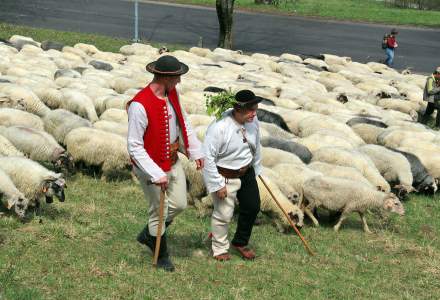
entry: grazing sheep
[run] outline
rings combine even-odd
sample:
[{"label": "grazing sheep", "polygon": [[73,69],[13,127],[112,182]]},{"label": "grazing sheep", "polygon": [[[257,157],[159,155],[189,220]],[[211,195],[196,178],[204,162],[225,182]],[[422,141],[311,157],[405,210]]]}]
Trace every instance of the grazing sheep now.
[{"label": "grazing sheep", "polygon": [[310,152],[308,148],[298,143],[292,141],[288,141],[281,139],[273,137],[265,137],[261,139],[261,145],[264,147],[270,147],[279,149],[288,152],[292,153],[299,157],[305,164],[309,163],[312,157],[312,153]]},{"label": "grazing sheep", "polygon": [[[259,122],[260,128],[263,132],[264,129],[269,135],[271,137],[288,140],[295,138],[295,135],[284,130],[274,124],[263,122]],[[265,135],[261,134],[262,138]]]},{"label": "grazing sheep", "polygon": [[260,122],[265,122],[274,124],[278,126],[288,132],[291,132],[286,123],[281,116],[275,113],[262,109],[258,109],[257,112],[257,117]]},{"label": "grazing sheep", "polygon": [[297,156],[295,154],[274,148],[268,147],[262,147],[261,153],[262,157],[261,161],[262,165],[268,168],[271,168],[280,163],[300,164],[304,164],[301,159]]},{"label": "grazing sheep", "polygon": [[0,169],[0,200],[8,210],[14,209],[15,212],[19,218],[24,218],[29,202],[29,201],[16,187],[12,181],[6,173]]},{"label": "grazing sheep", "polygon": [[312,161],[319,161],[337,165],[353,167],[359,170],[364,176],[367,180],[380,190],[386,192],[390,192],[391,190],[390,186],[387,181],[383,178],[369,157],[362,153],[356,150],[349,150],[336,147],[323,147],[313,153]]},{"label": "grazing sheep", "polygon": [[404,212],[403,206],[397,197],[393,194],[376,191],[369,186],[352,180],[320,176],[311,178],[305,181],[303,186],[304,196],[308,203],[304,211],[312,220],[315,225],[319,227],[319,223],[313,215],[311,211],[315,208],[320,207],[333,211],[342,211],[341,217],[333,229],[337,232],[342,223],[351,212],[358,212],[361,218],[363,225],[364,232],[370,233],[364,214],[366,210],[373,208],[381,208],[387,211],[393,212],[403,216]]},{"label": "grazing sheep", "polygon": [[93,101],[88,96],[81,92],[73,89],[62,89],[61,91],[63,95],[63,99],[60,108],[68,110],[76,114],[93,122],[97,121],[99,119],[96,112]]},{"label": "grazing sheep", "polygon": [[432,152],[431,151],[415,147],[399,147],[398,150],[399,150],[411,153],[417,156],[430,175],[438,181],[440,178],[440,153]]},{"label": "grazing sheep", "polygon": [[43,131],[26,127],[16,126],[6,127],[0,126],[0,135],[5,137],[19,150],[32,160],[43,162],[51,162],[54,166],[55,170],[59,171],[63,169],[69,170],[73,168],[72,161],[72,157],[67,153],[63,147],[59,145],[51,135]]},{"label": "grazing sheep", "polygon": [[264,177],[268,177],[276,183],[280,190],[287,198],[289,200],[294,204],[298,204],[300,201],[300,193],[291,185],[287,182],[274,171],[270,169],[263,167],[262,170],[262,174]]},{"label": "grazing sheep", "polygon": [[128,123],[128,116],[126,110],[120,109],[111,108],[104,111],[104,113],[100,116],[100,120],[102,120],[111,121],[119,123]]},{"label": "grazing sheep", "polygon": [[337,134],[329,134],[325,130],[320,130],[304,138],[298,139],[297,142],[302,145],[309,149],[312,153],[324,147],[338,147],[346,149],[354,149],[355,146],[349,141]]},{"label": "grazing sheep", "polygon": [[114,172],[119,172],[131,169],[131,163],[127,149],[126,139],[119,135],[92,128],[83,127],[74,129],[67,134],[65,138],[65,143],[68,151],[72,156],[75,162],[82,162],[89,166],[97,166],[102,168],[103,175],[102,178],[104,180]]},{"label": "grazing sheep", "polygon": [[360,182],[371,187],[371,188],[375,188],[362,174],[358,169],[352,167],[346,166],[341,166],[327,163],[323,162],[317,161],[310,163],[307,167],[315,171],[320,172],[326,176],[348,179]]},{"label": "grazing sheep", "polygon": [[[26,107],[26,103],[22,100],[24,99],[16,99],[18,98],[13,99],[6,95],[2,93],[0,93],[0,108],[9,108],[21,110],[25,110]],[[0,81],[1,83],[1,78]]]},{"label": "grazing sheep", "polygon": [[65,138],[68,133],[72,130],[76,128],[83,127],[92,127],[91,122],[85,119],[80,117],[69,111],[62,109],[56,109],[47,114],[43,119],[44,123],[44,127],[45,131],[52,135],[58,143],[65,145]]},{"label": "grazing sheep", "polygon": [[433,141],[437,135],[435,133],[426,131],[410,131],[399,129],[389,128],[377,137],[378,144],[389,147],[396,148],[400,147],[401,143],[404,139],[411,138],[416,138],[422,141]]},{"label": "grazing sheep", "polygon": [[382,146],[376,145],[365,145],[358,148],[358,151],[368,156],[373,162],[383,177],[392,185],[393,189],[398,190],[398,197],[402,199],[408,193],[415,191],[412,186],[413,182],[413,177],[411,171],[411,167],[407,159],[402,155],[396,152],[394,152]]},{"label": "grazing sheep", "polygon": [[96,122],[93,125],[94,128],[102,130],[107,132],[114,133],[120,135],[124,137],[127,137],[128,129],[128,125],[126,124],[109,121],[101,120]]},{"label": "grazing sheep", "polygon": [[24,155],[22,152],[17,149],[16,148],[7,138],[1,135],[0,136],[0,156],[12,156],[23,157]]},{"label": "grazing sheep", "polygon": [[0,91],[6,95],[14,101],[24,101],[26,111],[32,113],[41,117],[51,110],[40,100],[36,94],[29,89],[15,84],[0,84]]},{"label": "grazing sheep", "polygon": [[362,138],[366,144],[378,144],[378,143],[377,139],[380,134],[384,132],[385,129],[378,127],[374,125],[360,123],[352,126],[352,130]]},{"label": "grazing sheep", "polygon": [[66,185],[61,173],[55,173],[46,169],[38,163],[26,158],[12,157],[0,157],[0,168],[8,175],[19,191],[21,191],[29,201],[29,205],[38,207],[43,196],[48,204],[53,202],[53,196],[56,196],[62,203],[65,200],[64,189]]},{"label": "grazing sheep", "polygon": [[37,116],[28,112],[23,111],[14,109],[6,108],[0,108],[0,125],[7,126],[23,126],[33,128],[40,130],[44,130],[44,124],[40,117]]},{"label": "grazing sheep", "polygon": [[411,153],[391,148],[388,149],[401,154],[407,159],[410,165],[413,178],[413,187],[419,192],[430,193],[434,194],[437,190],[437,186],[436,181],[428,172],[420,160],[417,156]]},{"label": "grazing sheep", "polygon": [[346,123],[348,126],[353,127],[354,125],[361,124],[366,124],[373,125],[377,127],[383,128],[387,128],[388,126],[388,125],[381,121],[369,118],[363,117],[355,117],[346,122]]}]

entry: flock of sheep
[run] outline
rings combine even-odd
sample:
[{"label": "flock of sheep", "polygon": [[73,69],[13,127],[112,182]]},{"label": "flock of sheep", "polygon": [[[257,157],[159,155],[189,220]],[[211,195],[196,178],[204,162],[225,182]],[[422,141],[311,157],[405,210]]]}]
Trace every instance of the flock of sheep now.
[{"label": "flock of sheep", "polygon": [[[417,122],[417,115],[427,107],[422,100],[425,77],[407,72],[401,73],[377,63],[359,64],[348,58],[325,54],[318,57],[302,57],[286,53],[278,57],[261,54],[245,55],[239,51],[220,49],[212,50],[194,47],[187,51],[178,50],[170,53],[191,67],[179,85],[180,101],[187,112],[192,125],[201,140],[213,118],[206,115],[205,95],[227,89],[233,90],[249,89],[264,99],[258,112],[261,127],[263,175],[277,198],[296,224],[303,225],[304,213],[318,226],[313,210],[319,206],[342,214],[334,229],[338,230],[346,216],[352,212],[359,212],[365,231],[370,232],[363,212],[371,208],[380,208],[403,215],[404,209],[400,201],[409,193],[436,193],[440,170],[440,134]],[[5,206],[23,217],[28,206],[38,206],[41,200],[51,203],[54,195],[64,202],[65,173],[74,171],[78,164],[101,169],[103,178],[119,172],[130,172],[131,165],[126,146],[127,124],[126,103],[153,78],[145,69],[146,63],[157,59],[161,51],[149,45],[135,44],[122,46],[119,53],[104,52],[91,45],[79,43],[72,47],[49,41],[39,43],[28,37],[12,36],[8,42],[0,43],[0,196]],[[207,212],[212,202],[203,184],[201,173],[181,154],[188,182],[188,199],[202,214]],[[290,226],[260,181],[262,212],[270,214],[281,232]]]}]

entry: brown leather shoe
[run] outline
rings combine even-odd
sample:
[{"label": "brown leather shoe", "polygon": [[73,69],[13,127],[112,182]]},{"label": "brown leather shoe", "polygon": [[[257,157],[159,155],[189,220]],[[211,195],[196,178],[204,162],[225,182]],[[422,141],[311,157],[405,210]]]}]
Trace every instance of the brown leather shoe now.
[{"label": "brown leather shoe", "polygon": [[213,257],[215,260],[223,262],[224,261],[229,261],[231,258],[230,254],[226,252],[227,253],[220,254],[216,256],[213,256]]},{"label": "brown leather shoe", "polygon": [[243,259],[247,260],[251,260],[255,259],[256,255],[254,251],[244,246],[236,246],[232,245],[232,247],[238,251]]}]

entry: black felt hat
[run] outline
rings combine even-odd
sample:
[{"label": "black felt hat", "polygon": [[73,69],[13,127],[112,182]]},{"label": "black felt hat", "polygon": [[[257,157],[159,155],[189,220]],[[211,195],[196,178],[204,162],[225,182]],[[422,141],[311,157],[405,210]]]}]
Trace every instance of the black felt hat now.
[{"label": "black felt hat", "polygon": [[398,32],[396,28],[392,28],[391,33],[392,34],[398,34]]},{"label": "black felt hat", "polygon": [[162,56],[156,61],[150,63],[146,66],[146,70],[154,74],[157,74],[171,76],[178,76],[187,73],[189,69],[187,65],[181,62],[173,56],[167,55]]},{"label": "black felt hat", "polygon": [[243,106],[251,106],[258,103],[262,101],[262,98],[259,97],[255,95],[252,91],[248,90],[241,90],[235,94],[235,101],[236,99],[238,105]]}]

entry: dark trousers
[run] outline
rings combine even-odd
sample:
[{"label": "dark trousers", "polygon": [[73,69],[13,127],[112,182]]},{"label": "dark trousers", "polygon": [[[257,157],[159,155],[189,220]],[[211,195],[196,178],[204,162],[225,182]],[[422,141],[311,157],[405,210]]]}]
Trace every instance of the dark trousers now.
[{"label": "dark trousers", "polygon": [[233,239],[231,243],[236,246],[245,246],[248,244],[252,231],[254,223],[258,214],[260,210],[260,198],[259,191],[254,169],[250,167],[244,176],[240,177],[241,182],[241,186],[237,193],[237,198],[239,205],[239,213],[236,232]]},{"label": "dark trousers", "polygon": [[431,116],[435,109],[437,109],[436,123],[435,127],[440,127],[440,113],[438,109],[438,105],[434,103],[430,102],[428,102],[425,112],[422,117],[421,123],[426,124]]}]

